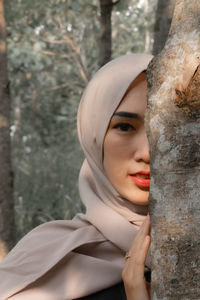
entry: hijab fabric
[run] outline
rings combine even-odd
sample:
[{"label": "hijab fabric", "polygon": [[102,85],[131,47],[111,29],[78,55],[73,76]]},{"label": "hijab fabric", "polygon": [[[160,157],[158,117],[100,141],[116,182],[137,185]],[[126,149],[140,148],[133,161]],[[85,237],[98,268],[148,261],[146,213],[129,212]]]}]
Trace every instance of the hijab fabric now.
[{"label": "hijab fabric", "polygon": [[17,244],[0,265],[0,300],[10,299],[15,300],[70,300],[85,296],[115,285],[121,281],[121,273],[124,266],[124,257],[131,245],[137,230],[143,221],[147,212],[147,207],[136,205],[122,198],[107,179],[103,167],[103,141],[111,118],[133,80],[142,72],[146,70],[152,56],[143,54],[129,54],[116,59],[107,64],[98,71],[88,85],[82,97],[78,112],[78,131],[80,142],[86,157],[80,172],[79,181],[80,198],[86,207],[86,213],[76,215],[73,220],[60,220],[45,223],[32,230]]}]

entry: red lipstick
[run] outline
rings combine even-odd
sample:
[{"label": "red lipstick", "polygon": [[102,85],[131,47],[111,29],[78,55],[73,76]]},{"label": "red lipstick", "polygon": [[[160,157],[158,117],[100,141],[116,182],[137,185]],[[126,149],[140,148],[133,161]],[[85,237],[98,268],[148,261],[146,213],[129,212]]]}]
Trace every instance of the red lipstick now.
[{"label": "red lipstick", "polygon": [[141,171],[134,174],[131,174],[131,177],[133,181],[137,186],[142,187],[150,187],[150,172]]}]

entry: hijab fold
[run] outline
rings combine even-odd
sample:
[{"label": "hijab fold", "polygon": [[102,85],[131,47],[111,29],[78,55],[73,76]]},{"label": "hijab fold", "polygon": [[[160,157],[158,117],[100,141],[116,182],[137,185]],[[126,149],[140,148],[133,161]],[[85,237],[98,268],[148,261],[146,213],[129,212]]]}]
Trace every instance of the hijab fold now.
[{"label": "hijab fold", "polygon": [[[152,56],[144,54],[128,54],[112,61],[99,70],[88,85],[81,100],[78,113],[78,130],[80,142],[86,157],[80,172],[79,181],[80,197],[86,208],[86,213],[76,215],[73,220],[60,220],[46,223],[35,228],[23,238],[7,256],[0,265],[0,300],[10,299],[15,300],[33,300],[37,299],[44,300],[68,300],[80,298],[109,287],[121,281],[121,273],[124,266],[124,256],[130,247],[137,231],[147,213],[147,207],[136,205],[122,198],[108,180],[103,169],[103,141],[112,115],[120,103],[129,86],[137,76],[147,68]],[[146,262],[148,268],[148,258]]]}]

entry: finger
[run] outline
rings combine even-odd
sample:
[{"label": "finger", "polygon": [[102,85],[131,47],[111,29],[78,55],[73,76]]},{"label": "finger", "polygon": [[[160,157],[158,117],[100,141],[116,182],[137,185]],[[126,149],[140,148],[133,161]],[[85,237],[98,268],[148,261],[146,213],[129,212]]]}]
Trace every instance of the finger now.
[{"label": "finger", "polygon": [[150,236],[146,236],[140,251],[137,258],[136,259],[136,263],[134,265],[133,272],[137,274],[142,277],[144,277],[144,268],[147,255],[149,247],[150,247]]},{"label": "finger", "polygon": [[[150,246],[150,237],[151,236],[148,235],[140,237],[140,239],[136,241],[137,243],[134,248],[134,243],[130,253],[130,257],[127,261],[126,266],[127,271],[130,275],[131,273],[134,278],[136,275],[139,281],[144,280],[144,267],[148,251],[148,250]],[[149,230],[145,231],[148,232],[148,231]]]},{"label": "finger", "polygon": [[145,236],[150,234],[150,219],[149,215],[147,215],[138,232],[140,232],[140,236]]},{"label": "finger", "polygon": [[141,232],[145,235],[149,235],[150,233],[150,217],[151,216],[147,215],[142,225],[141,226]]},{"label": "finger", "polygon": [[126,274],[126,278],[129,278],[130,281],[134,281],[136,284],[144,287],[144,286],[146,283],[144,275],[144,267],[147,254],[150,244],[150,236],[146,236],[146,237],[139,251],[135,251],[135,254],[129,258],[125,266],[124,271]]},{"label": "finger", "polygon": [[150,238],[148,235],[144,242],[143,246],[140,252],[140,258],[138,258],[138,260],[133,263],[132,264],[130,260],[125,268],[124,273],[122,276],[124,282],[127,298],[129,300],[148,300],[150,299],[144,275],[144,269],[145,253],[147,253],[150,243]]},{"label": "finger", "polygon": [[[150,224],[148,218],[142,228],[138,233],[136,242],[136,245],[134,241],[131,255],[132,256],[128,259],[122,274],[123,281],[124,281],[127,298],[129,300],[144,300],[150,299],[148,292],[144,275],[144,267],[147,254],[150,244],[150,237],[147,233],[149,232],[149,226]],[[135,250],[134,247],[134,243],[135,245]],[[139,246],[137,245],[140,244]]]},{"label": "finger", "polygon": [[138,231],[134,240],[129,251],[129,254],[132,256],[136,251],[137,253],[137,249],[140,249],[143,243],[146,236],[150,234],[150,218],[148,215]]},{"label": "finger", "polygon": [[130,258],[126,262],[126,264],[122,274],[123,281],[124,281],[127,299],[136,300],[143,300],[150,299],[148,293],[146,282],[144,275],[144,267],[146,258],[150,244],[150,218],[148,215],[147,217],[141,226],[136,236],[129,252]]}]

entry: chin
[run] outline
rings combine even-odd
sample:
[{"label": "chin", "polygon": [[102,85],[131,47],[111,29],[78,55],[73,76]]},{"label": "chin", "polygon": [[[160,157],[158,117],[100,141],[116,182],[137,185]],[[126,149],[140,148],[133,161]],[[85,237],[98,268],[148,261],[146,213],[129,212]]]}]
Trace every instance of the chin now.
[{"label": "chin", "polygon": [[140,200],[142,201],[138,200],[139,201],[133,200],[129,200],[128,198],[129,201],[136,205],[143,206],[147,206],[148,205],[148,201]]},{"label": "chin", "polygon": [[134,204],[143,206],[147,206],[148,205],[149,189],[147,190],[142,190],[138,192],[135,191],[133,194],[134,195],[127,195],[126,199],[133,203]]}]

